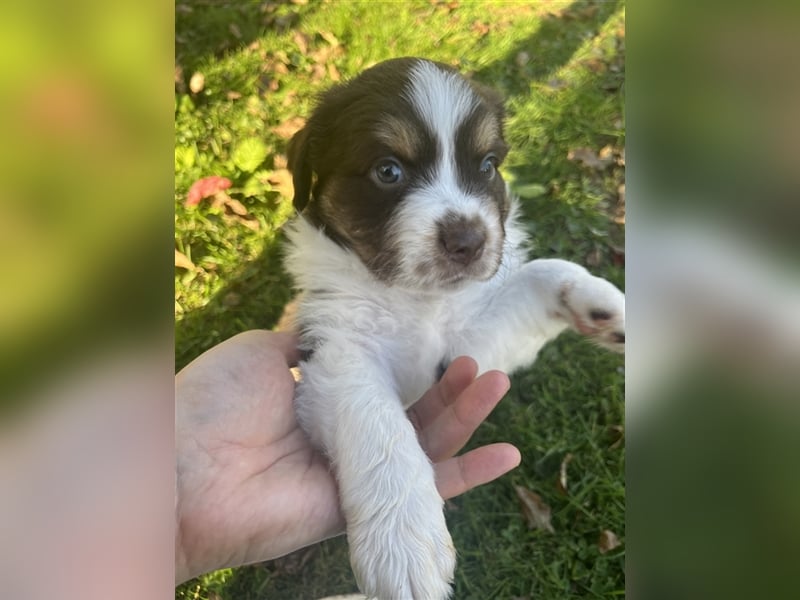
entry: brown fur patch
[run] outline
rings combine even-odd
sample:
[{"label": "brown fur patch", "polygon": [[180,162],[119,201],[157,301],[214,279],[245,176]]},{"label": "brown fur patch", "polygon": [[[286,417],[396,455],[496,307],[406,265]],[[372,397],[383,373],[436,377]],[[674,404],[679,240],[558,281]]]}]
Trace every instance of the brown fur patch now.
[{"label": "brown fur patch", "polygon": [[377,139],[391,148],[396,156],[409,162],[415,162],[421,152],[424,142],[420,134],[419,127],[414,124],[406,122],[400,118],[388,114],[375,129],[375,135]]}]

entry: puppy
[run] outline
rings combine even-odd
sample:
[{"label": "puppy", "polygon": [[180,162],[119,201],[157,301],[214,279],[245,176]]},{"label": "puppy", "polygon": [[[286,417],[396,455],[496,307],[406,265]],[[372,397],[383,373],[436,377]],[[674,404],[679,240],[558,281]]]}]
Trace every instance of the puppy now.
[{"label": "puppy", "polygon": [[288,156],[295,189],[294,203],[301,214],[289,227],[286,265],[303,293],[295,316],[304,355],[296,400],[297,417],[310,438],[329,457],[337,479],[355,576],[364,594],[383,599],[433,600],[449,597],[456,555],[447,529],[431,466],[404,411],[436,381],[449,361],[462,354],[475,358],[481,371],[497,369],[509,372],[533,362],[540,348],[569,326],[613,351],[624,350],[624,297],[617,287],[564,260],[526,260],[526,237],[517,222],[517,206],[498,170],[508,150],[503,137],[504,106],[495,92],[464,78],[448,66],[417,58],[399,58],[379,64],[324,94],[307,124],[290,142]]}]

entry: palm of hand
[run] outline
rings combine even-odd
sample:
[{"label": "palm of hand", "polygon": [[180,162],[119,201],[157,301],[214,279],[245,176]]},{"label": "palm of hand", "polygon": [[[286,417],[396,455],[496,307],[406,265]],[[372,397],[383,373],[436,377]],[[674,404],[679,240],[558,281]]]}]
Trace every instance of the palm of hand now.
[{"label": "palm of hand", "polygon": [[[342,532],[345,524],[339,510],[337,487],[326,460],[310,446],[293,413],[294,381],[288,367],[297,361],[294,336],[253,330],[230,339],[195,360],[176,376],[177,523],[176,538],[176,577],[179,582],[212,569],[268,560]],[[408,413],[418,430],[420,442],[437,468],[437,483],[443,497],[450,497],[497,477],[519,463],[518,451],[505,443],[480,448],[457,458],[452,458],[508,388],[507,377],[494,371],[475,379],[475,362],[462,359],[455,361],[445,376]]]}]

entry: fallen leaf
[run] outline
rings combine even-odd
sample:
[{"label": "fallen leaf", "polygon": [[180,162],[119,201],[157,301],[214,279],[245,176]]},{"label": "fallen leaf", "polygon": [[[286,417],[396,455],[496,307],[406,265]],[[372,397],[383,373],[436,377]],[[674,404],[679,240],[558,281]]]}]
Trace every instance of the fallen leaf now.
[{"label": "fallen leaf", "polygon": [[275,169],[285,169],[288,165],[288,161],[285,155],[279,154],[274,156],[273,161],[273,165]]},{"label": "fallen leaf", "polygon": [[272,128],[272,131],[279,137],[283,139],[289,139],[305,125],[305,119],[301,117],[293,117]]},{"label": "fallen leaf", "polygon": [[490,32],[491,28],[489,24],[479,21],[477,21],[472,24],[471,30],[480,37],[484,37]]},{"label": "fallen leaf", "polygon": [[302,55],[306,55],[308,52],[308,48],[309,36],[299,31],[295,31],[292,38],[297,46],[299,51]]},{"label": "fallen leaf", "polygon": [[609,449],[614,449],[618,448],[623,444],[624,440],[624,428],[620,425],[612,425],[607,428],[607,436],[609,444]]},{"label": "fallen leaf", "polygon": [[561,463],[559,473],[559,477],[557,486],[560,492],[567,494],[568,487],[567,476],[567,468],[569,464],[573,459],[573,455],[571,453],[567,453],[564,457]]},{"label": "fallen leaf", "polygon": [[341,75],[338,69],[334,63],[328,63],[327,67],[328,73],[328,78],[332,81],[337,82],[341,80]]},{"label": "fallen leaf", "polygon": [[319,82],[324,80],[326,76],[327,72],[325,67],[321,63],[317,62],[311,66],[311,78],[313,82]]},{"label": "fallen leaf", "polygon": [[189,270],[194,270],[197,268],[194,264],[186,255],[175,249],[175,267],[177,267]]},{"label": "fallen leaf", "polygon": [[622,545],[615,533],[609,530],[603,530],[600,535],[598,541],[598,548],[600,553],[604,554]]},{"label": "fallen leaf", "polygon": [[293,179],[292,178],[291,172],[284,168],[275,170],[268,178],[268,181],[273,188],[283,197],[291,200],[294,195]]},{"label": "fallen leaf", "polygon": [[605,71],[607,67],[606,63],[601,60],[597,58],[591,58],[584,61],[583,64],[590,70],[594,73],[601,73]]},{"label": "fallen leaf", "polygon": [[522,504],[523,513],[530,529],[542,529],[554,534],[554,530],[551,524],[551,509],[542,499],[539,495],[534,492],[520,486],[515,486],[516,493]]},{"label": "fallen leaf", "polygon": [[199,72],[195,72],[190,78],[189,87],[192,93],[197,94],[201,92],[204,88],[205,80],[203,74]]},{"label": "fallen leaf", "polygon": [[585,266],[590,267],[595,267],[599,266],[602,260],[602,254],[599,245],[595,244],[592,249],[587,255],[584,261]]},{"label": "fallen leaf", "polygon": [[338,47],[340,44],[340,42],[336,36],[331,32],[322,30],[317,33],[331,46],[334,47]]},{"label": "fallen leaf", "polygon": [[585,166],[597,170],[602,170],[609,166],[614,160],[612,155],[606,151],[606,146],[601,152],[602,156],[597,154],[590,148],[583,147],[569,151],[567,156],[568,160],[581,163]]},{"label": "fallen leaf", "polygon": [[196,205],[203,199],[212,196],[221,191],[230,188],[232,184],[230,180],[224,177],[213,175],[195,181],[190,188],[185,202],[185,206],[192,206]]},{"label": "fallen leaf", "polygon": [[231,212],[235,214],[240,216],[244,216],[248,215],[247,208],[239,201],[234,199],[229,196],[225,195],[227,197],[224,201],[225,206],[229,208]]},{"label": "fallen leaf", "polygon": [[614,222],[621,225],[625,225],[625,183],[619,185],[617,190],[618,194],[618,200]]},{"label": "fallen leaf", "polygon": [[614,147],[610,145],[607,145],[602,148],[598,154],[598,158],[603,161],[614,161]]}]

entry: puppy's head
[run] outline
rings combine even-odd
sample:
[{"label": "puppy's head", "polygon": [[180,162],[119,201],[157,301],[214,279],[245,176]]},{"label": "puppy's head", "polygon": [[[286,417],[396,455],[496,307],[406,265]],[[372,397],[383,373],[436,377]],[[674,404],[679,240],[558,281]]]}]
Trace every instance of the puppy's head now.
[{"label": "puppy's head", "polygon": [[288,158],[294,181],[296,208],[337,243],[357,254],[374,275],[388,284],[413,288],[446,289],[465,281],[489,279],[496,271],[501,260],[509,202],[498,168],[508,150],[503,138],[503,110],[500,98],[490,90],[465,79],[448,66],[421,59],[405,58],[379,63],[356,78],[325,93],[305,127],[289,142]]}]

